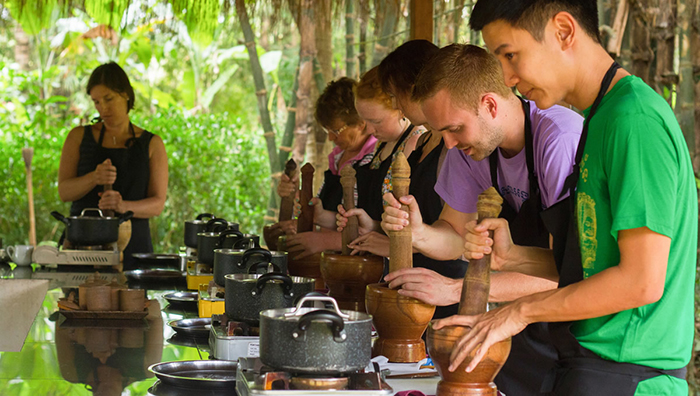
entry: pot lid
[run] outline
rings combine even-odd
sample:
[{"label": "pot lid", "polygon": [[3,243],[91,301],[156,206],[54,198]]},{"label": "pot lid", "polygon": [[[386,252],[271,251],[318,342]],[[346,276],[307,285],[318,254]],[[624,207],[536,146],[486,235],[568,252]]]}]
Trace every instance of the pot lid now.
[{"label": "pot lid", "polygon": [[[306,313],[317,311],[327,311],[338,316],[345,323],[354,323],[371,321],[371,315],[361,312],[356,311],[340,310],[335,299],[328,296],[310,296],[308,295],[301,298],[298,302],[295,307],[288,308],[263,310],[260,314],[261,318],[265,317],[278,320],[293,322],[298,322]],[[303,305],[311,302],[317,302],[324,303],[326,307],[303,307]]]}]

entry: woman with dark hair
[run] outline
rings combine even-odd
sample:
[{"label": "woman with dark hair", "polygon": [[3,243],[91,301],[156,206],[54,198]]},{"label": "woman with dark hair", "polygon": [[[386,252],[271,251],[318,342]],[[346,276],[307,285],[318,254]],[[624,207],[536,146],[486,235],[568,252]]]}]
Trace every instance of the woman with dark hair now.
[{"label": "woman with dark hair", "polygon": [[[59,196],[63,202],[72,202],[70,214],[76,217],[84,208],[98,208],[102,210],[111,210],[116,213],[133,212],[131,239],[124,252],[124,269],[132,269],[134,265],[132,253],[153,252],[148,219],[162,213],[166,197],[168,181],[168,163],[164,143],[160,137],[132,124],[129,118],[129,112],[134,106],[135,96],[127,75],[114,61],[95,68],[89,80],[87,90],[99,114],[98,122],[92,125],[80,126],[71,130],[64,143],[60,162],[58,186]],[[112,185],[113,189],[104,191],[105,185]]]}]

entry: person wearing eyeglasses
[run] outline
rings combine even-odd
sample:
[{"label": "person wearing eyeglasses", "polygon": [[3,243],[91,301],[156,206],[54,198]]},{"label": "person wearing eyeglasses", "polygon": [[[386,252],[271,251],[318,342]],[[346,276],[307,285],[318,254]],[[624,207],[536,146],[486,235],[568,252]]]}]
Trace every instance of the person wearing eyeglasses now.
[{"label": "person wearing eyeglasses", "polygon": [[[324,180],[318,195],[309,204],[314,206],[314,224],[319,225],[324,232],[309,232],[296,234],[296,221],[282,222],[272,227],[280,228],[287,236],[287,245],[289,252],[294,259],[306,257],[324,250],[341,250],[341,235],[335,229],[335,216],[338,205],[342,203],[343,193],[340,181],[340,172],[344,167],[356,164],[364,165],[371,161],[377,139],[369,133],[366,122],[360,117],[355,107],[355,97],[353,91],[358,83],[354,80],[346,77],[342,77],[337,80],[330,82],[316,102],[315,115],[316,120],[328,134],[328,139],[336,145],[328,157],[329,168],[324,172]],[[287,175],[282,175],[277,191],[280,196],[289,196],[297,186],[298,175],[291,181]],[[355,192],[355,202],[357,205],[357,186]]]}]

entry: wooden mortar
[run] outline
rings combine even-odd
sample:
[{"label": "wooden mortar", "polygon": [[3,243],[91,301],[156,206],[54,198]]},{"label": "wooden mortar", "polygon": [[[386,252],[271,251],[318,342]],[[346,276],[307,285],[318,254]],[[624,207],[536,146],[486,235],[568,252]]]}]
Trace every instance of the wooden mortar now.
[{"label": "wooden mortar", "polygon": [[[366,286],[366,302],[367,312],[373,316],[373,323],[379,336],[373,346],[372,352],[373,356],[383,355],[387,357],[390,362],[417,362],[425,358],[425,344],[421,338],[435,311],[435,306],[420,301],[416,299],[399,295],[397,290],[388,288],[388,283],[379,283]],[[390,271],[412,267],[412,235],[409,227],[405,227],[402,231],[396,231],[389,233],[390,243]],[[410,167],[404,154],[400,151],[392,164],[392,183],[394,196],[397,200],[401,197],[407,195],[410,182]],[[403,205],[401,209],[407,211],[407,207]]]},{"label": "wooden mortar", "polygon": [[[335,298],[340,308],[342,309],[365,312],[365,291],[368,284],[379,282],[383,273],[383,258],[375,255],[350,255],[351,249],[346,246],[358,237],[358,220],[356,216],[350,216],[346,227],[342,230],[342,255],[335,252],[323,252],[321,257],[320,268],[324,280],[329,289],[329,296]],[[348,165],[342,168],[340,181],[343,188],[343,204],[346,210],[354,209],[354,190],[356,182],[355,171],[353,167]]]},{"label": "wooden mortar", "polygon": [[[450,326],[435,331],[430,325],[427,334],[428,351],[442,379],[438,384],[437,391],[437,396],[452,396],[473,395],[494,396],[498,395],[497,388],[493,381],[499,371],[507,359],[510,351],[511,339],[504,340],[493,345],[475,369],[470,373],[464,371],[475,355],[476,350],[472,351],[454,372],[448,371],[449,359],[455,344],[463,335],[470,331],[470,327]],[[478,315],[486,312],[490,287],[490,264],[491,254],[486,254],[483,258],[470,261],[465,275],[459,308],[459,315]],[[479,195],[477,206],[478,221],[488,218],[496,218],[501,212],[502,198],[495,189],[491,187]],[[493,239],[493,231],[489,231],[489,236]]]}]

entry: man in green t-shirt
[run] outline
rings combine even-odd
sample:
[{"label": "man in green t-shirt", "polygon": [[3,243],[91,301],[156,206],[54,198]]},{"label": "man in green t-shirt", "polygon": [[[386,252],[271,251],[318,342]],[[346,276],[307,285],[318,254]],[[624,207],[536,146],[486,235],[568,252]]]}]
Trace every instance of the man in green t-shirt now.
[{"label": "man in green t-shirt", "polygon": [[[561,288],[528,296],[479,316],[454,316],[437,322],[436,328],[455,324],[474,328],[456,344],[450,368],[454,370],[473,349],[477,353],[466,370],[473,370],[491,345],[521,331],[528,323],[548,321],[560,356],[559,368],[543,385],[543,392],[558,395],[688,395],[684,369],[691,356],[694,327],[693,303],[697,245],[697,191],[687,146],[673,113],[667,103],[640,79],[619,68],[599,42],[596,2],[585,0],[478,0],[470,17],[471,28],[482,31],[487,48],[500,60],[506,81],[543,109],[563,101],[583,110],[586,118],[574,170],[567,184],[572,193],[564,204],[542,216],[549,229],[553,229],[553,249],[530,248],[513,245],[504,219],[490,219],[469,223],[464,253],[470,260],[491,253],[492,268],[546,277],[557,271]],[[495,230],[493,239],[488,238],[488,230]]]}]

